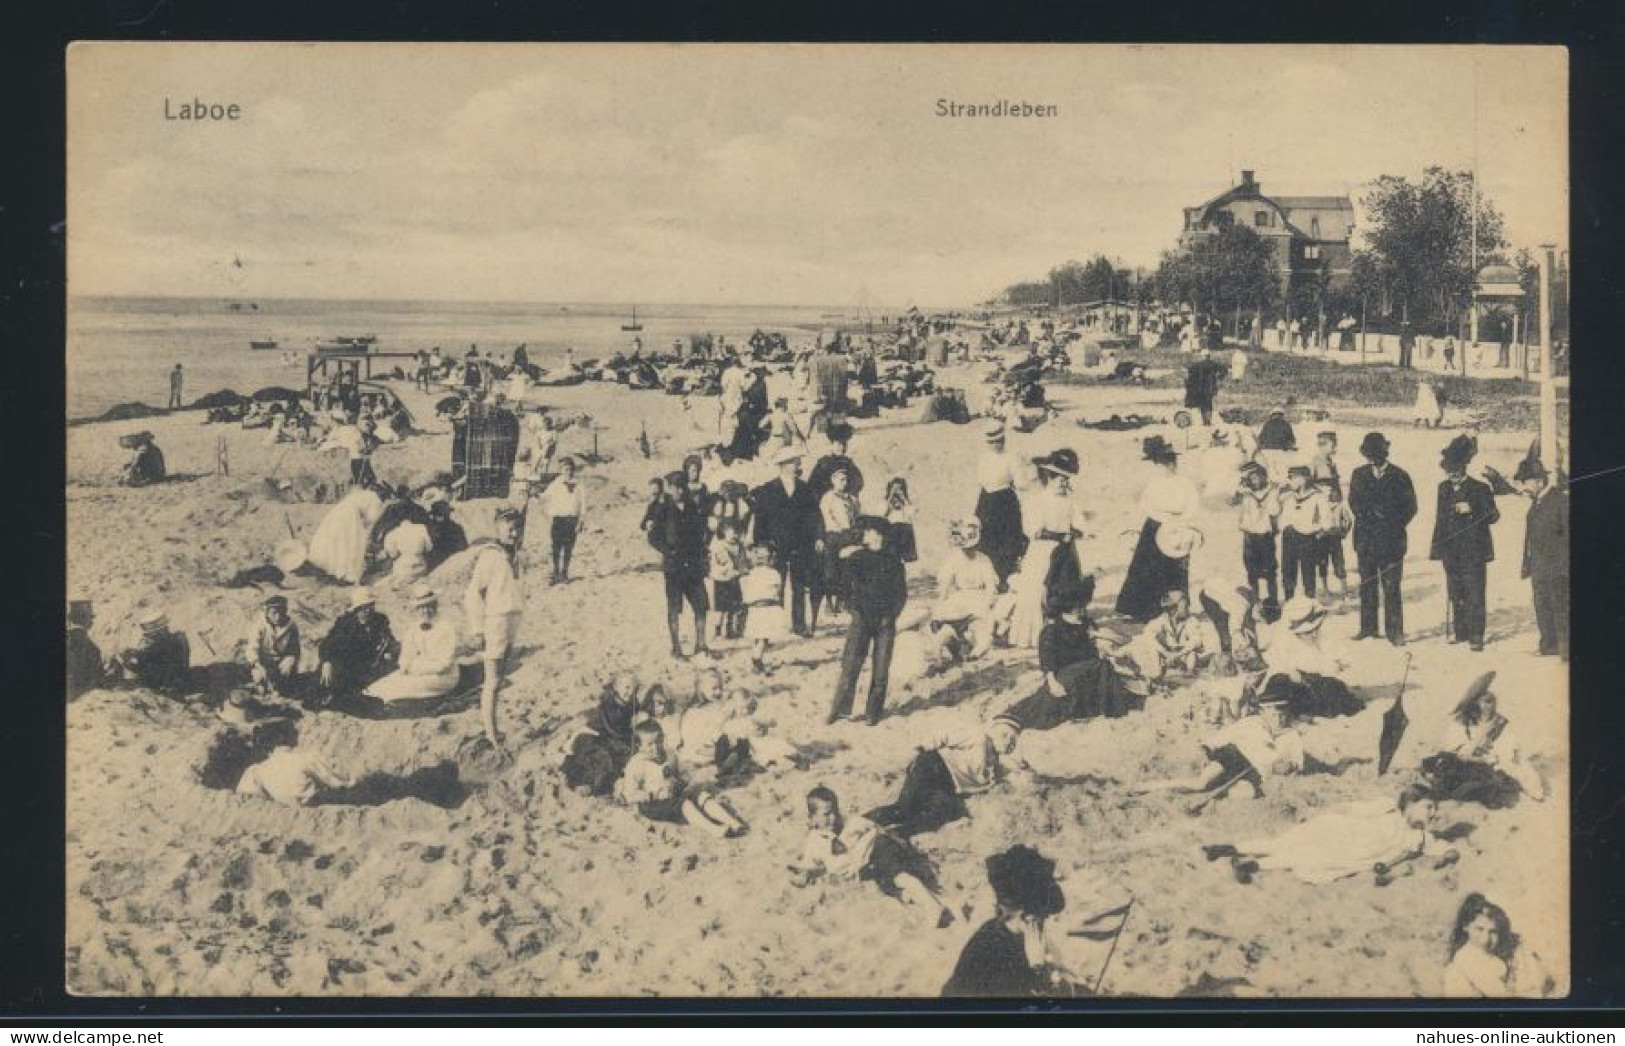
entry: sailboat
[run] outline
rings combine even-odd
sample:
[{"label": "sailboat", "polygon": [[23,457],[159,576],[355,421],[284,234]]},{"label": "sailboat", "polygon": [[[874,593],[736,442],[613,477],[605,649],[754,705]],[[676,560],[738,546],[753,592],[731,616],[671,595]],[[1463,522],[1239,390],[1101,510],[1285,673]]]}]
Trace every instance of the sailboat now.
[{"label": "sailboat", "polygon": [[643,328],[637,319],[636,306],[633,304],[631,312],[631,319],[630,323],[622,324],[621,329],[627,332],[640,332]]}]

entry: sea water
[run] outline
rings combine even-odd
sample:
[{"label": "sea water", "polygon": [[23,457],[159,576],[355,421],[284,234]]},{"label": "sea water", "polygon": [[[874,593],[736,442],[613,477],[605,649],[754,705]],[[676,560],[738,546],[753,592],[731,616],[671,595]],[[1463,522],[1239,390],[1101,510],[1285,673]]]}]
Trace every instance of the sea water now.
[{"label": "sea water", "polygon": [[[460,358],[473,346],[504,361],[520,343],[534,363],[544,367],[561,362],[569,348],[578,362],[632,349],[634,336],[640,338],[645,352],[670,349],[674,340],[707,333],[742,342],[755,330],[776,331],[809,344],[815,334],[881,317],[838,306],[640,305],[636,311],[642,332],[622,332],[621,326],[630,321],[630,306],[582,303],[486,303],[267,299],[235,303],[217,299],[71,297],[69,304],[66,363],[67,418],[92,417],[119,403],[135,401],[162,407],[168,401],[170,371],[177,362],[183,365],[185,402],[223,388],[246,394],[268,385],[304,388],[306,357],[320,340],[376,334],[375,352],[413,352],[437,347]],[[275,350],[251,350],[250,341],[277,341]]]}]

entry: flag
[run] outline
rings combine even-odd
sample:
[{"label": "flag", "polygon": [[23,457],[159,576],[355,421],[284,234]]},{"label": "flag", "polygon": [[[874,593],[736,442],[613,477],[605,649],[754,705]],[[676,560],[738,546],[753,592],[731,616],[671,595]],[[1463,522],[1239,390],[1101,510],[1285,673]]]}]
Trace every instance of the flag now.
[{"label": "flag", "polygon": [[1097,941],[1114,940],[1122,931],[1126,923],[1133,901],[1131,900],[1121,905],[1098,913],[1085,920],[1077,929],[1068,931],[1068,936]]}]

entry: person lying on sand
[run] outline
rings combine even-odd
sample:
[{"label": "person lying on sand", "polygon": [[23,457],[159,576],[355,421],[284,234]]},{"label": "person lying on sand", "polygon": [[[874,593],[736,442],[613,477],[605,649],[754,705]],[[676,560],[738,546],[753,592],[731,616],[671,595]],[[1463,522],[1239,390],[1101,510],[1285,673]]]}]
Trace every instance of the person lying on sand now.
[{"label": "person lying on sand", "polygon": [[1014,765],[1013,757],[1022,731],[1018,721],[1001,715],[988,723],[951,731],[927,739],[908,766],[897,801],[869,812],[867,818],[905,838],[937,829],[971,814],[962,797],[986,791],[1003,780]]},{"label": "person lying on sand", "polygon": [[938,929],[950,925],[954,917],[937,896],[935,871],[926,855],[866,818],[858,818],[850,824],[844,819],[836,793],[821,784],[808,792],[806,802],[809,834],[800,857],[789,866],[793,886],[806,887],[817,879],[872,881],[884,893],[906,904],[936,911]]},{"label": "person lying on sand", "polygon": [[1212,801],[1229,796],[1256,798],[1264,793],[1266,780],[1273,777],[1300,773],[1305,768],[1305,735],[1290,725],[1283,697],[1259,703],[1255,713],[1243,716],[1211,733],[1201,741],[1201,748],[1207,762],[1193,776],[1145,783],[1136,792],[1163,790],[1208,794],[1206,798],[1187,811],[1193,814],[1200,813]]},{"label": "person lying on sand", "polygon": [[634,727],[637,749],[628,761],[615,788],[615,799],[625,805],[634,807],[649,820],[700,827],[718,838],[731,838],[747,833],[748,827],[728,805],[719,798],[701,790],[691,789],[665,749],[664,734],[657,719],[644,719]]},{"label": "person lying on sand", "polygon": [[762,717],[757,696],[745,688],[736,688],[730,694],[725,706],[727,715],[721,725],[716,743],[715,758],[719,779],[727,779],[742,772],[780,769],[793,765],[797,751],[793,745],[771,734],[774,722]]},{"label": "person lying on sand", "polygon": [[[1261,870],[1285,870],[1304,882],[1319,885],[1371,871],[1378,886],[1386,886],[1397,875],[1412,875],[1415,860],[1424,855],[1437,806],[1418,789],[1410,787],[1393,799],[1362,800],[1344,803],[1325,810],[1275,836],[1242,840],[1235,843],[1204,846],[1204,855],[1211,861],[1229,857],[1235,879],[1246,885]],[[1460,855],[1449,849],[1432,865],[1436,870],[1455,863]]]}]

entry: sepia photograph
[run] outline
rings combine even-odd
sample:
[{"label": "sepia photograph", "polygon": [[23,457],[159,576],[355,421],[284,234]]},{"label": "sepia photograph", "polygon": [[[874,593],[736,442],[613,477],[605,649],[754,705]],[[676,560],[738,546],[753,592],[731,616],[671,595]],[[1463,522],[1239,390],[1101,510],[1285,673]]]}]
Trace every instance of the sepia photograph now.
[{"label": "sepia photograph", "polygon": [[67,52],[65,989],[75,996],[930,999],[1545,999],[1570,994],[1568,51],[1559,46],[1253,45],[428,44],[77,42]]}]

